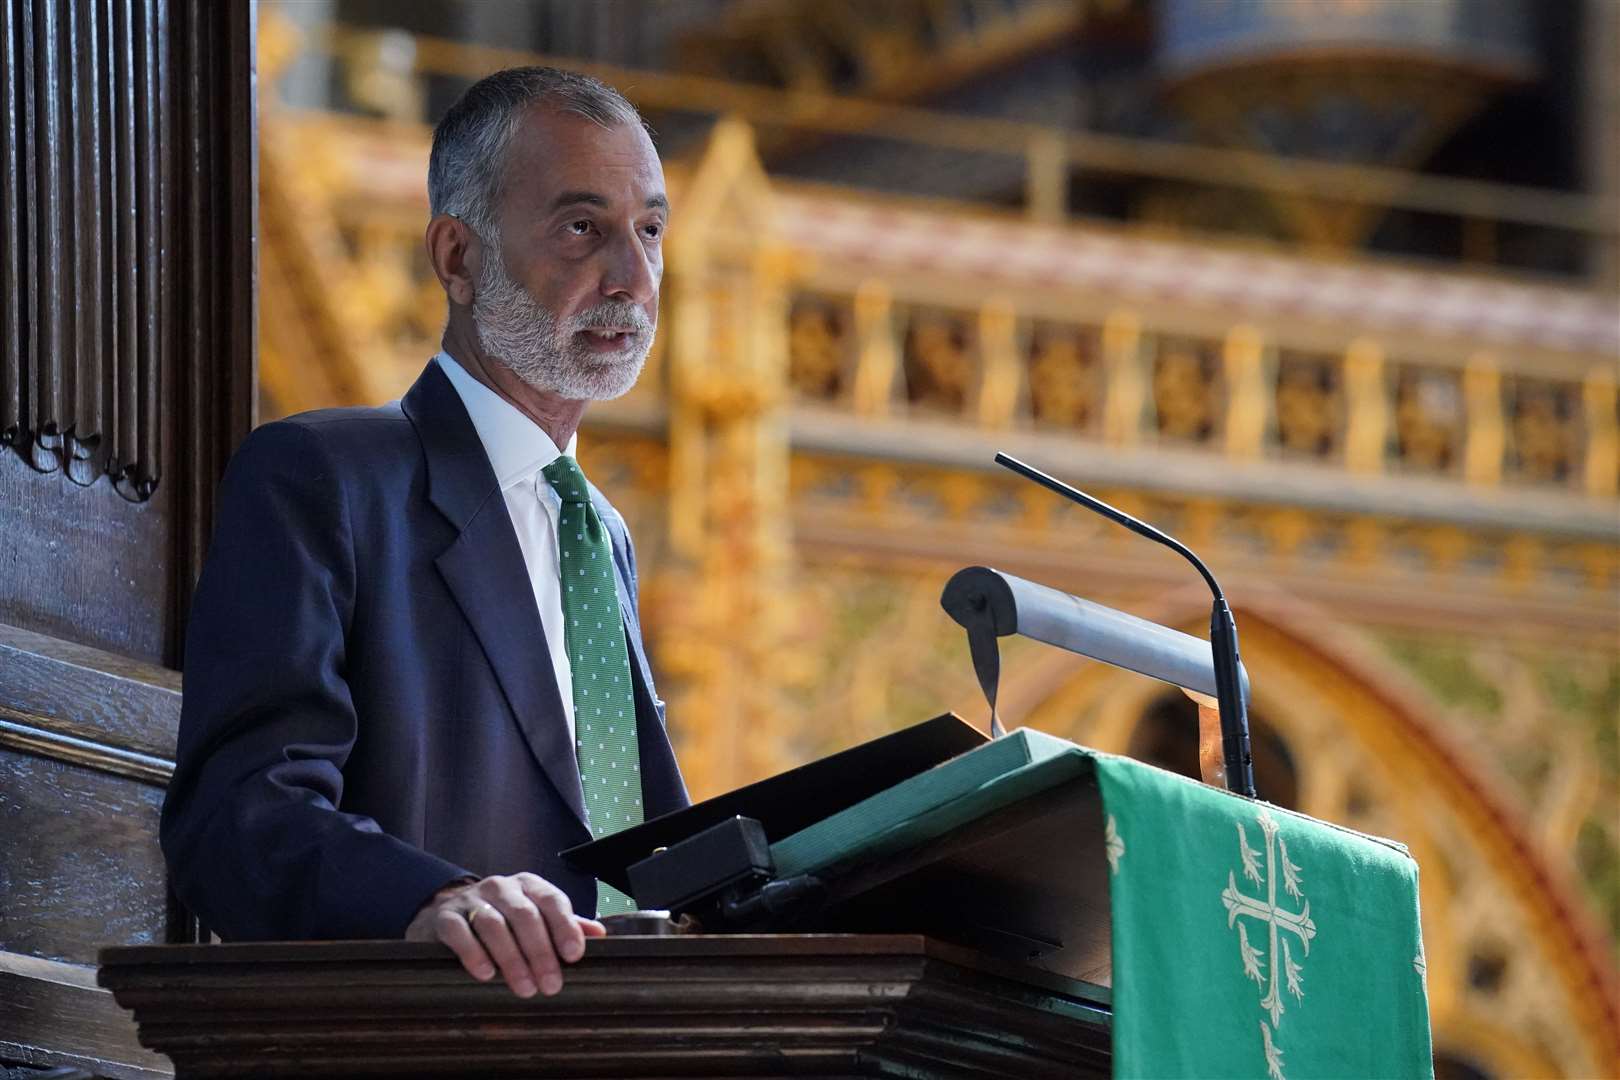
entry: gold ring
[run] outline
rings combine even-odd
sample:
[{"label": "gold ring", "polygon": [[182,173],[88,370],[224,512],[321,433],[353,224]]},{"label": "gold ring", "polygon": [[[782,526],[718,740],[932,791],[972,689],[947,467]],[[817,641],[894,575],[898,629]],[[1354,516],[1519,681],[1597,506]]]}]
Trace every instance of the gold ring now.
[{"label": "gold ring", "polygon": [[487,912],[493,912],[492,905],[484,904],[467,912],[466,920],[470,928],[475,928],[475,921],[478,916]]}]

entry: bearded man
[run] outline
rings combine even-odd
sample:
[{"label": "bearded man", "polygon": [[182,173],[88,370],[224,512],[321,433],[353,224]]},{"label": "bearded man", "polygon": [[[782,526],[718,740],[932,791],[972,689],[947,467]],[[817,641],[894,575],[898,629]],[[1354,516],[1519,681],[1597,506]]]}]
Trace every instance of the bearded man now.
[{"label": "bearded man", "polygon": [[564,863],[557,852],[687,804],[640,636],[634,552],[623,521],[574,462],[575,433],[588,402],[622,395],[637,379],[654,334],[668,206],[659,158],[633,106],[597,80],[541,67],[500,71],[471,87],[436,127],[429,170],[428,256],[449,300],[442,348],[400,403],[306,413],[257,428],[233,458],[223,486],[218,525],[191,612],[177,766],[164,808],[161,837],[176,893],[209,927],[229,939],[407,938],[444,941],[476,978],[502,976],[516,994],[557,993],[563,969],[603,927],[593,916],[629,909],[629,900]]}]

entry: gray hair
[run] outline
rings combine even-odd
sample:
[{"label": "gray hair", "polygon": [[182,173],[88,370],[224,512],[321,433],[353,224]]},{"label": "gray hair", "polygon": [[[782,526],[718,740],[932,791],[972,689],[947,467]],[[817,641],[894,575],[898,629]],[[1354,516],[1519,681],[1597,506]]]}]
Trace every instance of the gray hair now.
[{"label": "gray hair", "polygon": [[544,104],[559,111],[580,115],[606,128],[619,124],[644,124],[635,107],[616,90],[588,75],[547,67],[529,66],[497,71],[469,87],[435,127],[428,174],[428,192],[432,214],[455,214],[486,239],[492,238],[495,211],[501,197],[509,146],[524,113],[530,105]]}]

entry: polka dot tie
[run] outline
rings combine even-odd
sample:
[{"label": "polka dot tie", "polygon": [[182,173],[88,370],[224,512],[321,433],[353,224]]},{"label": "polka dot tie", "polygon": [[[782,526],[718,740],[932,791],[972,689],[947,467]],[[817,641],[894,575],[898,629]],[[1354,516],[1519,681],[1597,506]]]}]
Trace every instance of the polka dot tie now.
[{"label": "polka dot tie", "polygon": [[[589,498],[585,477],[573,458],[563,454],[542,471],[562,500],[558,533],[566,643],[571,666],[578,763],[590,829],[595,840],[643,822],[643,812],[635,713],[626,640],[619,608],[610,538]],[[633,899],[603,882],[597,882],[598,916],[636,910]]]}]

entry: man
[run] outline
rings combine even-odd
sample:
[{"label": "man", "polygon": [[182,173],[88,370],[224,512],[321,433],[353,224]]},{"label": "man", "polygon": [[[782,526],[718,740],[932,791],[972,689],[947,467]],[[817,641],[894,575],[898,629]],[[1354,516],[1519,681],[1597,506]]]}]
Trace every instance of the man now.
[{"label": "man", "polygon": [[501,974],[516,994],[557,993],[562,971],[604,927],[591,916],[629,902],[558,859],[558,851],[687,804],[640,638],[634,554],[622,518],[585,480],[571,456],[586,403],[623,394],[639,374],[654,332],[668,207],[659,159],[632,105],[598,81],[546,68],[503,70],[471,87],[434,131],[426,251],[449,299],[443,349],[398,404],[308,413],[258,428],[233,458],[222,492],[219,522],[191,612],[177,769],[163,810],[162,841],[176,891],[206,924],[228,939],[405,938],[444,941],[478,979]]}]

